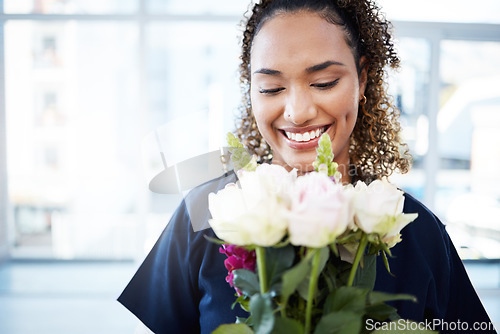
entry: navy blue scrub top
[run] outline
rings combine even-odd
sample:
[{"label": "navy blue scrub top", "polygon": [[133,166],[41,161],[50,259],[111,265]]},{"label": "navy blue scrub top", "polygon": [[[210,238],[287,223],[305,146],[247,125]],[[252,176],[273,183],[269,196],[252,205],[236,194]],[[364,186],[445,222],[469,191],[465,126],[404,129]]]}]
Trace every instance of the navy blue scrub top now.
[{"label": "navy blue scrub top", "polygon": [[[231,306],[235,300],[235,292],[225,280],[227,270],[224,265],[225,255],[219,252],[219,245],[207,240],[204,236],[215,237],[213,230],[208,227],[208,194],[222,189],[227,183],[236,181],[235,173],[228,173],[192,190],[178,207],[164,231],[132,279],[117,300],[141,320],[153,333],[209,333],[222,323],[234,323],[236,316],[247,317],[247,313],[237,306],[232,310]],[[493,331],[472,331],[475,322],[491,322],[470,281],[462,263],[443,225],[436,216],[413,197],[405,193],[404,213],[418,213],[418,218],[402,230],[402,241],[391,250],[395,257],[389,259],[393,277],[387,273],[383,261],[377,261],[377,276],[375,290],[396,293],[407,293],[417,297],[418,303],[402,301],[393,304],[402,318],[420,322],[435,319],[448,323],[467,322],[469,329],[466,333],[497,333]],[[196,215],[197,223],[192,223],[192,215]],[[461,333],[444,330],[440,333]]]}]

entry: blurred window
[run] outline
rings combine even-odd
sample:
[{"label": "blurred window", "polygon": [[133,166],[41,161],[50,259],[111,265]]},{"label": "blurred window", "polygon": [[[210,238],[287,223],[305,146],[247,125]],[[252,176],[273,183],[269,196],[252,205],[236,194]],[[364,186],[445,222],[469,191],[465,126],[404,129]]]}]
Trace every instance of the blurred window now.
[{"label": "blurred window", "polygon": [[230,14],[238,16],[241,16],[246,10],[250,1],[220,0],[209,1],[203,0],[193,0],[189,1],[181,0],[145,0],[148,12],[155,13],[182,14],[194,14],[198,15],[203,14],[208,14],[225,15]]},{"label": "blurred window", "polygon": [[142,115],[138,112],[139,90],[139,79],[137,61],[138,30],[135,24],[129,23],[64,21],[60,22],[10,21],[5,24],[6,100],[9,197],[12,205],[15,228],[15,247],[12,255],[66,258],[125,258],[134,256],[134,224],[138,217],[138,181],[137,176],[141,165],[134,162],[140,137],[138,128]]},{"label": "blurred window", "polygon": [[[5,73],[5,124],[0,124],[7,133],[7,165],[10,208],[11,254],[15,257],[90,258],[142,258],[155,241],[179,202],[181,196],[152,193],[148,188],[149,182],[169,165],[217,148],[224,142],[224,134],[233,129],[240,98],[238,77],[240,21],[248,6],[248,0],[185,1],[176,0],[3,0],[0,35]],[[478,0],[473,6],[463,1],[415,1],[379,0],[383,10],[394,23],[402,65],[400,72],[390,74],[389,88],[400,110],[404,137],[414,158],[414,167],[407,176],[395,175],[396,183],[423,201],[445,222],[462,258],[500,258],[499,208],[500,184],[495,168],[500,162],[498,81],[500,52],[500,12],[497,0]]]},{"label": "blurred window", "polygon": [[500,80],[500,43],[485,42],[453,41],[445,40],[441,42],[441,56],[440,61],[441,71],[440,108],[437,116],[439,167],[437,178],[436,211],[448,224],[448,229],[462,248],[464,255],[472,258],[485,257],[489,258],[500,257],[500,176],[497,169],[500,164],[500,90],[497,85]]},{"label": "blurred window", "polygon": [[389,85],[389,93],[394,97],[394,101],[400,112],[400,120],[403,132],[402,136],[409,149],[413,162],[412,168],[406,176],[396,182],[403,186],[409,193],[424,201],[425,174],[424,167],[424,160],[427,153],[429,143],[428,132],[428,98],[430,79],[430,44],[428,40],[420,38],[414,38],[404,37],[399,39],[398,49],[401,60],[401,69],[396,72],[390,72]]},{"label": "blurred window", "polygon": [[133,13],[138,9],[139,1],[141,0],[3,0],[4,6],[4,12],[8,14],[93,14]]},{"label": "blurred window", "polygon": [[377,0],[383,12],[392,20],[399,21],[441,22],[468,23],[500,23],[500,2],[497,0],[477,0],[473,2],[462,0],[400,0]]},{"label": "blurred window", "polygon": [[[111,0],[5,0],[3,25],[5,68],[8,194],[10,203],[11,256],[25,258],[74,258],[123,259],[142,257],[153,244],[180,200],[180,195],[155,194],[148,190],[149,181],[180,157],[190,157],[221,146],[225,133],[234,129],[234,118],[240,98],[239,84],[237,75],[238,59],[237,26],[243,10],[238,7],[247,1],[229,1],[198,8],[202,11],[188,11],[196,6],[181,1]],[[151,140],[159,127],[174,122],[182,117],[177,137],[169,133],[160,140]],[[182,16],[170,22],[168,17],[158,19],[138,10],[142,7],[154,14],[186,12],[197,16],[194,21]],[[46,14],[51,20],[33,14]],[[104,21],[99,14],[107,14]]]},{"label": "blurred window", "polygon": [[[500,78],[500,41],[481,41],[479,30],[475,41],[453,40],[441,39],[442,31],[435,31],[435,37],[404,37],[406,30],[400,31],[396,22],[396,31],[399,35],[398,48],[402,62],[401,70],[391,75],[389,88],[401,112],[404,139],[408,143],[413,159],[413,168],[407,176],[395,175],[396,183],[425,203],[445,224],[462,258],[467,259],[500,258],[500,178],[496,170],[500,162],[500,91],[496,84]],[[414,36],[419,34],[414,31],[408,34]]]}]

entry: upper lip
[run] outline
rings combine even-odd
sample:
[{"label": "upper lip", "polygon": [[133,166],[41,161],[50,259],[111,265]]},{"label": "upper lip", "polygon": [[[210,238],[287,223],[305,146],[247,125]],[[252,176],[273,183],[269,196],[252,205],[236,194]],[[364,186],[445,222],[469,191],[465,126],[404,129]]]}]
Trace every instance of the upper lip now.
[{"label": "upper lip", "polygon": [[279,130],[292,133],[303,133],[311,131],[318,129],[323,129],[330,126],[332,124],[323,124],[321,125],[314,125],[303,127],[287,127],[279,128]]}]

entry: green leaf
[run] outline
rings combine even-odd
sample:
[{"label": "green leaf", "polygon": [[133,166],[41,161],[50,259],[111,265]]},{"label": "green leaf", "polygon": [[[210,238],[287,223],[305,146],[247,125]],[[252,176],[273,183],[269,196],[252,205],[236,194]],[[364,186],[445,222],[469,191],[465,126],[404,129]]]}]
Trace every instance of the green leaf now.
[{"label": "green leaf", "polygon": [[275,324],[273,329],[272,334],[302,334],[304,331],[303,325],[298,321],[293,319],[288,318],[276,317],[275,320]]},{"label": "green leaf", "polygon": [[234,278],[233,276],[233,283],[237,288],[241,290],[241,292],[248,296],[252,296],[260,291],[260,287],[258,279],[257,274],[249,270],[245,269],[237,269],[233,271]]},{"label": "green leaf", "polygon": [[266,247],[266,251],[265,255],[266,261],[266,275],[268,282],[267,286],[270,286],[272,291],[274,285],[276,287],[281,281],[282,274],[291,267],[294,261],[295,255],[295,248],[291,245],[286,245],[288,246],[278,248],[272,247]]},{"label": "green leaf", "polygon": [[353,285],[362,288],[366,288],[371,290],[375,287],[376,272],[376,263],[377,257],[374,253],[373,255],[365,255],[363,262],[363,267],[358,268],[356,272]]},{"label": "green leaf", "polygon": [[340,311],[338,312],[330,313],[323,316],[316,327],[314,334],[357,334],[360,332],[362,325],[362,314],[353,312]]},{"label": "green leaf", "polygon": [[393,294],[375,291],[368,292],[367,301],[367,306],[365,310],[366,314],[368,317],[379,321],[394,320],[399,318],[396,307],[395,308],[384,303],[388,301],[401,300],[409,300],[415,302],[417,301],[415,297],[411,295],[405,294]]},{"label": "green leaf", "polygon": [[214,243],[222,245],[222,244],[226,244],[228,243],[220,239],[208,236],[209,235],[203,235],[204,238],[209,241]]},{"label": "green leaf", "polygon": [[393,307],[383,303],[375,305],[365,307],[365,314],[370,318],[380,321],[392,320],[399,317],[397,313],[397,309]]},{"label": "green leaf", "polygon": [[324,309],[324,313],[327,314],[333,312],[342,311],[363,312],[366,304],[366,297],[368,293],[368,289],[363,289],[356,287],[352,287],[342,286],[333,292],[329,294],[325,303]]},{"label": "green leaf", "polygon": [[290,296],[296,291],[300,283],[305,280],[307,276],[311,269],[311,264],[305,257],[297,264],[290,269],[285,272],[282,277],[282,288],[281,292],[282,300],[282,304],[286,305]]},{"label": "green leaf", "polygon": [[237,324],[240,323],[248,324],[249,322],[249,318],[237,317],[236,318],[235,324],[236,322]]},{"label": "green leaf", "polygon": [[230,149],[231,155],[231,162],[234,167],[235,170],[237,171],[241,169],[245,169],[246,166],[250,165],[252,158],[244,148],[233,148],[235,149]]},{"label": "green leaf", "polygon": [[246,151],[244,147],[239,141],[232,133],[227,133],[227,141],[231,155],[231,162],[235,170],[237,171],[241,169],[251,170],[255,170],[256,166],[256,162],[252,163],[253,160],[251,155]]},{"label": "green leaf", "polygon": [[243,294],[239,296],[236,293],[237,298],[233,304],[232,303],[231,310],[232,308],[233,310],[236,305],[240,305],[241,308],[247,312],[249,312],[249,305],[248,307],[249,302],[249,298],[247,295]]},{"label": "green leaf", "polygon": [[433,331],[426,328],[424,323],[419,323],[407,320],[400,319],[396,321],[384,323],[371,324],[367,322],[367,327],[373,327],[374,331],[370,333],[383,334],[431,334],[438,333],[437,331]]},{"label": "green leaf", "polygon": [[305,279],[301,282],[299,284],[297,288],[297,290],[301,298],[302,297],[306,302],[308,299],[308,293],[310,277],[309,272]]},{"label": "green leaf", "polygon": [[319,250],[320,252],[320,260],[318,270],[318,277],[323,270],[325,266],[328,261],[330,255],[330,251],[328,246],[325,246]]},{"label": "green leaf", "polygon": [[256,334],[267,334],[271,332],[274,326],[275,319],[273,313],[271,300],[271,296],[268,294],[260,295],[262,294],[256,294],[251,297],[250,304],[250,310],[252,315],[253,323],[253,327]]},{"label": "green leaf", "polygon": [[233,136],[235,135],[231,133],[227,133],[226,139],[229,147],[232,148],[241,148],[245,147],[240,143],[236,136]]},{"label": "green leaf", "polygon": [[331,263],[327,263],[323,272],[322,272],[324,279],[325,282],[328,288],[328,292],[333,292],[337,287],[336,281],[337,277],[336,277],[338,272],[337,271],[336,267],[332,264]]},{"label": "green leaf", "polygon": [[[312,264],[313,252],[318,251],[320,252],[320,257],[318,269],[318,276],[320,275],[328,261],[330,252],[328,245],[320,249],[315,249],[312,253],[310,248],[306,257],[307,261],[310,262],[312,269]],[[297,288],[299,292],[300,296],[306,300],[308,300],[308,295],[309,285],[311,273],[309,271],[306,278],[301,282]],[[316,299],[317,293],[317,289],[314,295]]]},{"label": "green leaf", "polygon": [[212,333],[213,334],[252,334],[254,333],[248,325],[241,323],[238,324],[225,324],[221,325],[215,329]]},{"label": "green leaf", "polygon": [[338,245],[335,243],[333,243],[329,245],[331,251],[333,252],[336,257],[339,257]]},{"label": "green leaf", "polygon": [[388,301],[401,300],[409,300],[417,303],[417,299],[413,296],[408,294],[393,294],[376,291],[371,291],[368,295],[368,300],[367,300],[369,305],[373,305],[381,303],[384,303]]},{"label": "green leaf", "polygon": [[384,264],[388,273],[392,276],[395,277],[395,275],[390,271],[390,267],[387,255],[388,254],[384,251],[382,251],[382,253]]},{"label": "green leaf", "polygon": [[[380,241],[382,249],[385,254],[385,256],[389,255],[389,257],[392,257],[392,254],[386,243],[382,241]],[[379,237],[380,239],[380,236]]]}]

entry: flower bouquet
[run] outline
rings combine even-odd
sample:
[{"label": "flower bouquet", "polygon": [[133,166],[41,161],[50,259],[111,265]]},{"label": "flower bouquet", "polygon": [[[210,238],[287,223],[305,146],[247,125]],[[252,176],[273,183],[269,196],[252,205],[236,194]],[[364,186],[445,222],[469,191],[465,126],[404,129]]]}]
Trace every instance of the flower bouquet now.
[{"label": "flower bouquet", "polygon": [[251,157],[233,135],[228,134],[232,162],[239,178],[237,184],[229,184],[217,193],[209,195],[210,224],[219,239],[213,240],[222,244],[220,251],[226,255],[225,265],[229,272],[226,280],[236,291],[234,307],[238,304],[250,314],[247,318],[237,318],[236,323],[219,326],[213,333],[368,333],[363,325],[367,319],[383,322],[397,321],[399,317],[396,309],[386,304],[387,300],[414,300],[413,296],[402,294],[395,295],[374,291],[376,257],[381,256],[389,272],[390,248],[401,241],[401,229],[416,218],[418,214],[403,214],[404,195],[386,180],[376,180],[368,185],[359,181],[354,185],[343,186],[333,158],[330,138],[326,133],[320,138],[316,161],[312,164],[316,170],[300,177],[295,170],[289,172],[281,166],[265,164],[257,165],[255,157]]}]

